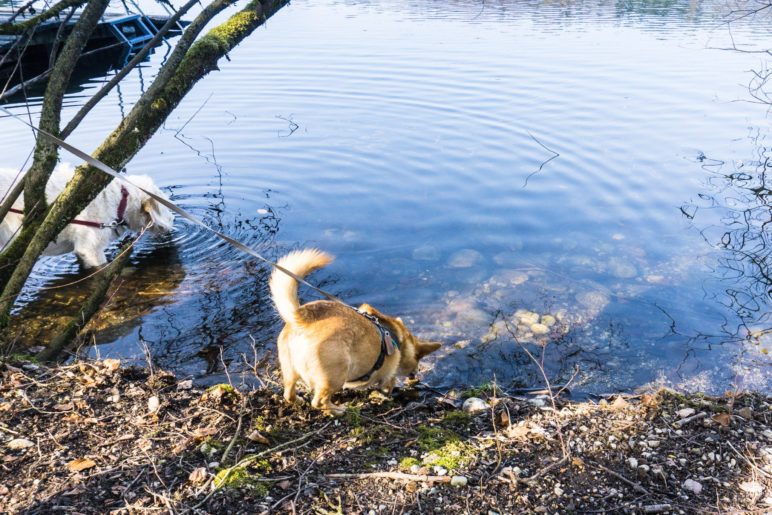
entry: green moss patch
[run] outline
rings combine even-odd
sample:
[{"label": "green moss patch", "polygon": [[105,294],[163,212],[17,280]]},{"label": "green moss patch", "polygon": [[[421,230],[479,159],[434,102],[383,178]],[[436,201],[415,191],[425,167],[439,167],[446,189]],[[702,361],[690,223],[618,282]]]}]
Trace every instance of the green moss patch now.
[{"label": "green moss patch", "polygon": [[470,414],[462,410],[454,410],[456,411],[451,411],[445,414],[441,423],[446,426],[459,427],[463,427],[467,425],[471,422],[472,418]]},{"label": "green moss patch", "polygon": [[415,465],[420,465],[421,461],[414,457],[406,457],[400,460],[399,465],[400,470],[404,471],[408,471]]},{"label": "green moss patch", "polygon": [[269,489],[266,483],[260,480],[263,474],[271,472],[272,468],[271,464],[266,460],[253,460],[248,456],[241,460],[243,464],[222,468],[218,471],[213,480],[214,488],[248,489],[257,495],[263,497],[268,494]]},{"label": "green moss patch", "polygon": [[423,460],[423,464],[443,467],[452,472],[467,465],[473,461],[475,454],[474,447],[462,441],[460,436],[452,430],[446,428],[421,425],[417,428],[419,435],[416,443],[427,454]]}]

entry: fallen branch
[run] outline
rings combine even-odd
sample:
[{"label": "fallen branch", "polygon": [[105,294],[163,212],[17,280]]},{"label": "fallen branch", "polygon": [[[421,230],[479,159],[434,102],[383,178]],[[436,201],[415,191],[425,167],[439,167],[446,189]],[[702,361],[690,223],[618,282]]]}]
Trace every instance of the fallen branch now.
[{"label": "fallen branch", "polygon": [[622,481],[632,487],[636,491],[642,494],[647,495],[651,493],[638,483],[632,481],[620,474],[598,463],[592,462],[588,462],[592,465],[598,468]]},{"label": "fallen branch", "polygon": [[564,456],[564,457],[557,461],[543,468],[538,471],[533,475],[527,478],[522,479],[518,479],[518,482],[524,484],[529,484],[547,473],[551,470],[564,464],[568,462],[568,456]]},{"label": "fallen branch", "polygon": [[351,479],[384,478],[389,479],[422,482],[427,482],[448,483],[452,480],[451,476],[437,476],[414,474],[410,474],[398,472],[373,472],[371,473],[364,473],[354,474],[346,473],[328,474],[325,476],[330,478]]},{"label": "fallen branch", "polygon": [[743,460],[756,472],[767,478],[771,478],[772,480],[772,475],[771,475],[763,469],[759,467],[748,459],[746,456],[741,453],[734,447],[730,441],[727,441],[728,446],[735,452],[735,454]]}]

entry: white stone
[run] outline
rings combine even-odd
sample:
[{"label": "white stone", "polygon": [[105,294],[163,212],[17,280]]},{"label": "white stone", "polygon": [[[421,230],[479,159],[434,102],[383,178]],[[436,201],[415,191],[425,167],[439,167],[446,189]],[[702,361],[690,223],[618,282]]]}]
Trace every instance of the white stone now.
[{"label": "white stone", "polygon": [[148,400],[148,412],[151,414],[157,413],[160,407],[160,399],[156,396],[151,396]]},{"label": "white stone", "polygon": [[433,469],[436,475],[440,476],[444,476],[448,473],[447,469],[441,466],[434,466]]},{"label": "white stone", "polygon": [[462,409],[469,414],[475,414],[488,411],[490,409],[490,405],[481,398],[474,397],[470,397],[463,402]]},{"label": "white stone", "polygon": [[450,482],[451,486],[458,487],[463,487],[467,485],[468,481],[467,477],[463,476],[453,476]]},{"label": "white stone", "polygon": [[627,459],[629,466],[634,469],[636,469],[638,466],[638,461],[635,457],[631,457]]},{"label": "white stone", "polygon": [[686,418],[694,414],[695,414],[695,410],[692,408],[684,408],[677,411],[676,412],[677,415],[681,418]]},{"label": "white stone", "polygon": [[184,380],[177,383],[177,389],[180,390],[188,390],[192,389],[193,385],[193,383],[192,379],[187,379],[189,380]]},{"label": "white stone", "polygon": [[755,481],[746,481],[748,482],[743,482],[739,485],[741,490],[745,492],[753,495],[757,495],[763,493],[765,487],[759,483]]},{"label": "white stone", "polygon": [[31,447],[35,445],[32,441],[22,438],[16,438],[7,443],[6,445],[9,449],[14,450],[19,450]]},{"label": "white stone", "polygon": [[691,479],[687,479],[682,485],[683,489],[691,492],[699,496],[703,488],[702,484],[696,481]]}]

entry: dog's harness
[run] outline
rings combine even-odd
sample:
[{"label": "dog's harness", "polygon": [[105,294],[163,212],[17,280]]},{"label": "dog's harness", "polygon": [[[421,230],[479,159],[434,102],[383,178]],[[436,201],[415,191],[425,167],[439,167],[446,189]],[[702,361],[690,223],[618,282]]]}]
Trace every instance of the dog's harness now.
[{"label": "dog's harness", "polygon": [[[74,219],[69,223],[73,224],[91,227],[101,229],[117,229],[118,227],[127,225],[125,218],[125,212],[127,207],[129,192],[123,184],[121,187],[121,198],[119,202],[115,219],[108,223],[104,223],[85,220]],[[12,208],[8,211],[12,213],[23,215],[25,211]]]},{"label": "dog's harness", "polygon": [[399,341],[391,335],[390,331],[383,327],[378,318],[368,313],[364,312],[352,307],[358,313],[372,322],[380,333],[381,346],[380,353],[374,365],[369,372],[358,378],[350,382],[361,382],[368,381],[374,373],[378,371],[383,366],[386,356],[394,353],[395,349],[399,349]]}]

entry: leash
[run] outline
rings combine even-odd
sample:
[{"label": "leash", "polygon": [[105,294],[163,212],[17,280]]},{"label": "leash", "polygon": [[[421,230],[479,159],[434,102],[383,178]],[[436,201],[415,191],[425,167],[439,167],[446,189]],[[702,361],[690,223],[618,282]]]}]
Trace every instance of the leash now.
[{"label": "leash", "polygon": [[134,184],[123,175],[117,172],[104,163],[44,130],[34,126],[4,107],[0,106],[0,110],[27,126],[40,135],[42,135],[51,142],[78,157],[92,166],[112,177],[137,188],[158,202],[192,223],[214,234],[234,247],[282,272],[302,284],[310,288],[330,300],[351,307],[335,296],[308,282],[287,269],[264,257],[251,248],[237,240],[208,226],[202,221],[168,200],[142,188]]}]

